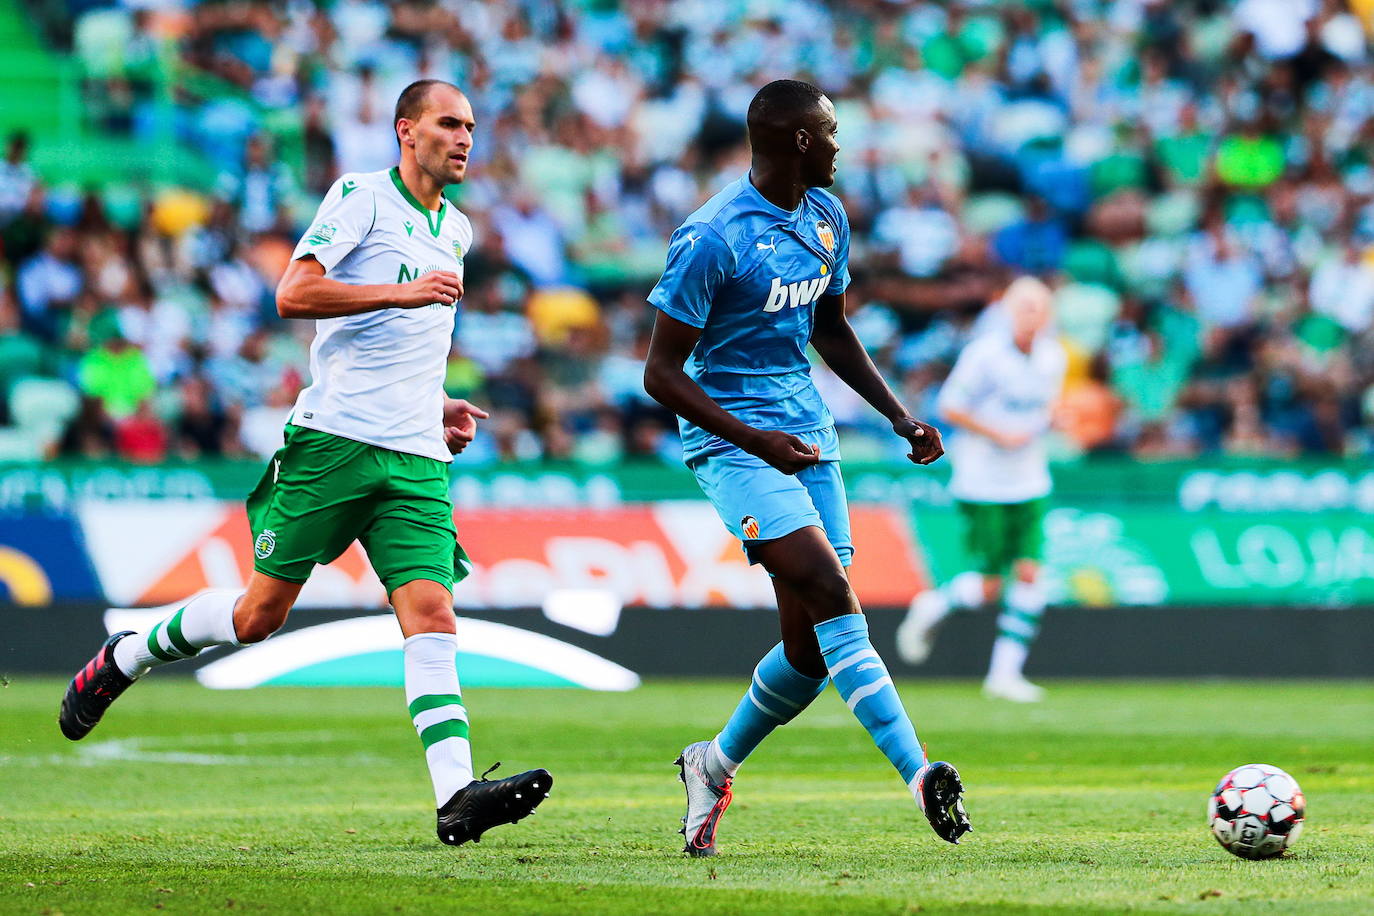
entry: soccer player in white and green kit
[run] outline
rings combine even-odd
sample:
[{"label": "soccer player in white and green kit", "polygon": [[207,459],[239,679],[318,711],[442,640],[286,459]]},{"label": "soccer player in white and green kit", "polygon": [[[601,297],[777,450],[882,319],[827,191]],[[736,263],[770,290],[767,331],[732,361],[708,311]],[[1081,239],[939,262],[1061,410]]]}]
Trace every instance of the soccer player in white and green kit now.
[{"label": "soccer player in white and green kit", "polygon": [[70,683],[58,721],[65,736],[76,741],[90,732],[116,697],[154,667],[193,656],[212,646],[258,643],[280,628],[315,565],[332,562],[355,540],[362,543],[395,611],[404,639],[404,677],[409,712],[424,748],[436,798],[439,840],[452,846],[478,839],[485,830],[526,817],[547,795],[552,778],[542,769],[499,780],[473,780],[467,716],[456,671],[457,638],[451,589],[470,569],[457,539],[448,489],[448,463],[475,436],[477,420],[488,415],[466,401],[446,398],[443,383],[472,232],[469,220],[441,195],[445,186],[463,181],[475,126],[471,104],[457,86],[425,79],[406,88],[398,99],[394,122],[401,163],[385,172],[344,174],[330,189],[277,288],[278,311],[284,318],[313,318],[318,323],[310,357],[312,384],[301,393],[286,427],[285,441],[247,501],[256,563],[246,590],[203,591],[145,634],[116,633]]},{"label": "soccer player in white and green kit", "polygon": [[[944,587],[917,595],[896,636],[900,656],[914,665],[928,658],[936,629],[952,610],[994,603],[1006,596],[983,690],[990,696],[1029,703],[1041,699],[1043,690],[1025,678],[1023,668],[1047,602],[1040,576],[1043,516],[1051,485],[1045,440],[1066,370],[1066,354],[1060,342],[1047,330],[1051,321],[1051,292],[1041,281],[1025,276],[1013,282],[984,324],[991,325],[963,350],[938,398],[939,411],[954,431],[949,449],[952,474],[949,487],[965,526],[965,546],[973,569],[956,576]],[[1011,572],[1011,586],[1003,588],[1003,576]]]}]

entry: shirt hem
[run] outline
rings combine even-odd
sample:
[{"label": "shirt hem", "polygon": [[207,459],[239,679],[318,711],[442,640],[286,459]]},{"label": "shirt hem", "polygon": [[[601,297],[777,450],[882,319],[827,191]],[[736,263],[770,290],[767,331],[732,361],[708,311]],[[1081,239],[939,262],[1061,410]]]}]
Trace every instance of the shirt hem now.
[{"label": "shirt hem", "polygon": [[451,464],[454,458],[451,454],[446,457],[441,458],[429,453],[411,449],[397,448],[395,445],[362,437],[358,435],[325,425],[312,422],[302,422],[293,414],[287,421],[287,426],[296,426],[321,432],[402,454],[407,454],[438,461],[447,464]]}]

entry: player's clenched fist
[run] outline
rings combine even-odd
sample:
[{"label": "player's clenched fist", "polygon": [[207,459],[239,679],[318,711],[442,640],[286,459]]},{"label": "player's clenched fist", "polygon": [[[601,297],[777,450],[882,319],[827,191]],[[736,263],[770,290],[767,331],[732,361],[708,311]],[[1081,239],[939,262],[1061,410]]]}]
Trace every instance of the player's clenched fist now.
[{"label": "player's clenched fist", "polygon": [[893,431],[909,441],[912,450],[908,456],[911,461],[921,465],[928,465],[941,457],[944,453],[941,435],[934,426],[906,417],[893,424]]},{"label": "player's clenched fist", "polygon": [[464,291],[463,280],[456,273],[449,271],[432,271],[399,286],[396,303],[401,308],[416,308],[436,303],[443,304],[453,304],[462,298]]},{"label": "player's clenched fist", "polygon": [[760,432],[756,440],[749,449],[751,453],[785,474],[792,475],[818,462],[820,458],[820,452],[817,446],[807,444],[794,435],[777,430]]}]

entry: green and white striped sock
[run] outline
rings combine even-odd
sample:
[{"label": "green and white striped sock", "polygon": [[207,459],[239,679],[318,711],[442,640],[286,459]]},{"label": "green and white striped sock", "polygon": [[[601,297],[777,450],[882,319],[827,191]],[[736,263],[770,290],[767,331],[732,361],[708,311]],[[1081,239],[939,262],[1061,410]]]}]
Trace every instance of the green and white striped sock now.
[{"label": "green and white striped sock", "polygon": [[146,633],[124,638],[115,645],[114,662],[124,674],[132,678],[140,677],[154,667],[196,656],[202,649],[219,645],[242,645],[234,631],[233,614],[236,603],[243,592],[238,590],[207,590],[197,594]]},{"label": "green and white striped sock", "polygon": [[1008,590],[1005,609],[998,619],[998,638],[994,644],[988,678],[1020,678],[1031,645],[1038,635],[1046,601],[1044,589],[1037,583],[1015,581]]},{"label": "green and white striped sock", "polygon": [[424,633],[411,636],[404,641],[404,668],[406,696],[412,721],[423,745],[436,799],[436,807],[442,807],[453,795],[473,780],[467,712],[462,702],[456,668],[457,637],[452,633]]}]

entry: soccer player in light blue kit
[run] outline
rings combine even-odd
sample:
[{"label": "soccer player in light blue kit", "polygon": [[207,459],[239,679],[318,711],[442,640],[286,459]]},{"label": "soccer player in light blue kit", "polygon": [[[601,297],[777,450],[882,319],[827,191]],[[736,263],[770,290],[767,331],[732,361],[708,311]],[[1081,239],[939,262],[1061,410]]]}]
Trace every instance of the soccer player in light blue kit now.
[{"label": "soccer player in light blue kit", "polygon": [[913,419],[879,374],[845,319],[849,226],[843,206],[823,188],[832,185],[838,149],[834,105],[818,88],[802,81],[778,80],[760,89],[747,114],[752,167],[690,216],[671,237],[665,271],[648,299],[658,310],[645,372],[645,390],[679,416],[685,458],[728,529],[743,541],[747,557],[771,574],[783,640],[760,660],[748,690],[718,736],[686,746],[678,761],[689,800],[683,830],[689,855],[715,855],[717,824],[732,798],[733,776],[748,754],[777,726],[795,718],[831,682],[899,773],[937,834],[953,844],[970,828],[962,802],[963,786],[952,764],[929,762],[883,662],[874,649],[846,573],[853,551],[834,423],[811,378],[806,349],[809,342],[836,374],[890,421],[894,432],[910,442],[912,462],[928,465],[944,452],[937,429]]}]

